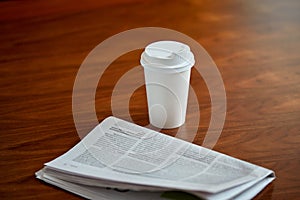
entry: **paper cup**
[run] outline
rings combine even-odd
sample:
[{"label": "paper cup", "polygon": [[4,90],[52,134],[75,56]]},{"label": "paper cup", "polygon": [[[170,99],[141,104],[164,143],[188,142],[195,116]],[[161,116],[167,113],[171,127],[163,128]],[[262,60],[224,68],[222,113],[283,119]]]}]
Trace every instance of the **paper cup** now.
[{"label": "paper cup", "polygon": [[178,127],[184,124],[186,116],[186,113],[191,70],[195,62],[193,54],[188,46],[182,43],[174,41],[158,41],[147,46],[141,56],[140,62],[144,69],[147,98],[148,110],[150,122],[154,127],[169,129]]}]

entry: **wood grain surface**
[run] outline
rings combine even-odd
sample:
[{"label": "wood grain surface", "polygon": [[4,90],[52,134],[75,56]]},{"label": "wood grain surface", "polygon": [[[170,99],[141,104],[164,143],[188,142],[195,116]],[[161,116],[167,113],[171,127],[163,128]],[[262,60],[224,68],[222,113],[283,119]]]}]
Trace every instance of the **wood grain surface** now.
[{"label": "wood grain surface", "polygon": [[[93,48],[107,38],[120,32],[137,27],[163,27],[173,29],[186,34],[200,43],[209,53],[217,65],[223,79],[227,95],[227,114],[223,132],[213,149],[230,155],[271,169],[276,172],[277,179],[259,194],[255,199],[300,199],[300,193],[300,69],[300,2],[296,0],[257,0],[241,1],[237,0],[219,1],[198,0],[170,1],[112,0],[105,3],[97,0],[80,1],[76,0],[29,1],[0,1],[0,120],[1,125],[0,142],[1,155],[0,164],[0,199],[81,199],[79,197],[36,180],[34,174],[44,163],[64,153],[79,141],[72,115],[72,91],[77,72],[84,59]],[[113,89],[119,78],[134,66],[138,65],[141,49],[124,55],[111,64],[98,85],[95,105],[99,122],[112,113],[110,102]],[[193,70],[191,81],[200,104],[200,121],[197,125],[197,135],[193,142],[201,145],[209,125],[211,114],[211,104],[207,86],[200,74]],[[134,122],[143,125],[148,124],[145,89],[142,85],[130,96],[129,111]],[[171,130],[164,133],[174,135],[177,130]],[[91,128],[87,117],[87,129]],[[191,119],[194,114],[187,114]]]}]

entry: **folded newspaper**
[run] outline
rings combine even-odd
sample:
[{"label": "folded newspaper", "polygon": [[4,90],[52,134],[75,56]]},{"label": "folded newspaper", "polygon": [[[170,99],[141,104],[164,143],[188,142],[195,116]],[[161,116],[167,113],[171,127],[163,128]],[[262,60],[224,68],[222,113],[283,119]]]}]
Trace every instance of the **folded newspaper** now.
[{"label": "folded newspaper", "polygon": [[37,178],[88,199],[111,200],[133,200],[180,199],[184,200],[195,199],[250,199],[254,197],[274,179],[275,175],[273,171],[217,152],[146,128],[136,125],[114,117],[108,117],[98,125],[84,138],[77,145],[61,156],[45,164],[44,168],[36,173]]}]

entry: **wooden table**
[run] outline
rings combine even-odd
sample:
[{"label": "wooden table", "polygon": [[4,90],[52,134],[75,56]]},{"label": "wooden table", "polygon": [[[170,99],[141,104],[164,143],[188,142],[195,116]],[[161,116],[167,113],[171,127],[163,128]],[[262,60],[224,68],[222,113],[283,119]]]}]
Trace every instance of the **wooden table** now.
[{"label": "wooden table", "polygon": [[[173,29],[186,34],[201,44],[209,53],[217,65],[223,79],[227,95],[227,114],[223,132],[213,149],[276,171],[277,179],[259,194],[255,199],[300,199],[300,122],[300,4],[299,0],[247,1],[230,0],[226,1],[191,0],[181,1],[163,1],[113,0],[106,3],[90,0],[84,2],[65,0],[55,1],[0,1],[0,69],[1,151],[0,170],[1,174],[0,187],[0,199],[80,199],[79,197],[36,180],[34,174],[46,162],[60,155],[76,144],[79,140],[73,121],[72,110],[72,91],[75,78],[80,65],[91,50],[105,39],[118,33],[132,28],[153,26]],[[117,59],[99,83],[96,96],[96,109],[99,122],[111,114],[110,96],[118,78],[132,67],[137,65],[141,50],[131,52]],[[205,83],[200,75],[193,71],[191,82],[196,88],[198,98],[200,103],[201,117],[194,143],[201,144],[209,125],[211,112],[209,95]],[[142,85],[130,98],[130,112],[134,121],[142,125],[148,123],[145,90]],[[89,118],[87,118],[87,130],[89,127]],[[168,130],[165,134],[174,134]]]}]

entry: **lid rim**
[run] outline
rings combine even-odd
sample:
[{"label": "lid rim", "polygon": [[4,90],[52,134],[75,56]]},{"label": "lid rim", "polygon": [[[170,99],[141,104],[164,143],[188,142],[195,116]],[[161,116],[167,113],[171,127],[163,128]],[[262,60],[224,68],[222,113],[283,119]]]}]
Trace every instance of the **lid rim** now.
[{"label": "lid rim", "polygon": [[164,73],[168,74],[179,73],[191,70],[191,69],[193,66],[178,68],[172,69],[168,69],[158,68],[156,69],[151,67],[143,66],[144,70],[148,70],[158,72]]}]

